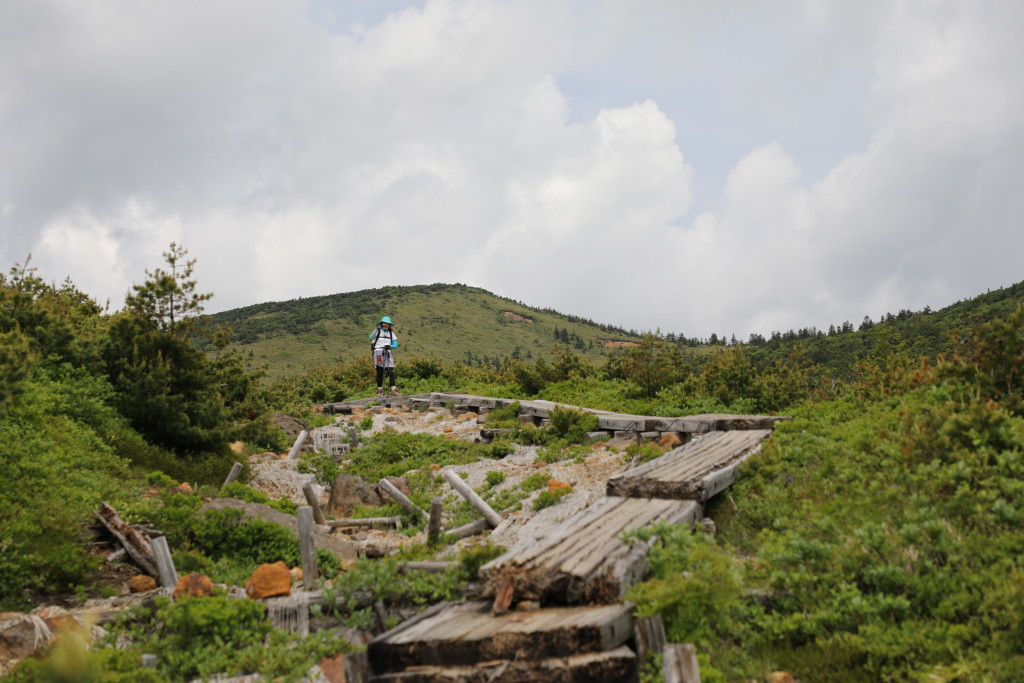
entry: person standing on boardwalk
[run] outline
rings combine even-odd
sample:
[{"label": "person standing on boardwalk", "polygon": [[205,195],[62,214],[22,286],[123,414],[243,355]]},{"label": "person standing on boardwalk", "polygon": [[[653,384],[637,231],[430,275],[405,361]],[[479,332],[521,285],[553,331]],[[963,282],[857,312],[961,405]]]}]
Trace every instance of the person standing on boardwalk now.
[{"label": "person standing on boardwalk", "polygon": [[392,322],[390,316],[383,316],[379,322],[375,330],[370,333],[371,346],[376,372],[377,396],[383,396],[383,379],[385,374],[389,377],[390,395],[398,395],[395,376],[394,362],[392,351],[398,348],[398,342],[392,327]]}]

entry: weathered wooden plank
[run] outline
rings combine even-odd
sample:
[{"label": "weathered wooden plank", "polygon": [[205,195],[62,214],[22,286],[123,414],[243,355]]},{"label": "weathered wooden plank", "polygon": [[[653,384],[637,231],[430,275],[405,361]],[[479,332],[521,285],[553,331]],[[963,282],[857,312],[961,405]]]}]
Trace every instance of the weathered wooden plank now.
[{"label": "weathered wooden plank", "polygon": [[520,599],[540,600],[545,604],[606,604],[621,599],[630,585],[643,577],[647,570],[646,553],[650,543],[634,539],[630,544],[622,539],[624,533],[658,522],[693,524],[702,512],[702,506],[694,501],[606,497],[562,523],[546,536],[524,547],[513,549],[483,566],[480,571],[482,597],[501,597],[508,602]]},{"label": "weathered wooden plank", "polygon": [[472,506],[479,512],[484,515],[484,517],[492,527],[496,527],[502,522],[503,518],[473,490],[465,483],[457,473],[449,469],[442,469],[441,474],[451,487],[457,492]]},{"label": "weathered wooden plank", "polygon": [[403,507],[411,512],[417,513],[422,516],[429,519],[429,514],[418,507],[393,484],[385,478],[378,482],[378,487],[386,493],[390,498]]},{"label": "weathered wooden plank", "polygon": [[421,616],[375,638],[368,647],[371,666],[376,674],[402,671],[415,666],[470,666],[493,660],[517,660],[529,661],[605,652],[619,648],[632,634],[632,604],[621,604],[593,607],[566,607],[514,613],[492,618],[488,602],[465,603],[443,603],[428,616]]},{"label": "weathered wooden plank", "polygon": [[664,683],[701,683],[700,673],[694,646],[690,644],[668,644],[664,647],[663,672]]},{"label": "weathered wooden plank", "polygon": [[522,683],[526,681],[542,681],[546,683],[618,683],[636,680],[638,668],[638,658],[628,646],[623,645],[608,652],[579,654],[566,657],[522,661],[504,660],[494,660],[470,666],[417,666],[401,671],[375,676],[370,680],[381,683]]},{"label": "weathered wooden plank", "polygon": [[737,465],[754,453],[764,439],[771,434],[771,430],[745,430],[728,432],[715,432],[697,437],[692,441],[634,469],[610,478],[606,490],[608,495],[698,500],[703,502],[733,482]]},{"label": "weathered wooden plank", "polygon": [[133,560],[148,574],[155,577],[160,576],[159,569],[149,539],[121,519],[114,508],[107,503],[101,501],[96,516],[100,521],[122,545]]},{"label": "weathered wooden plank", "polygon": [[397,516],[393,517],[361,518],[345,518],[329,520],[324,525],[330,528],[352,528],[375,527],[384,527],[401,528],[401,518]]}]

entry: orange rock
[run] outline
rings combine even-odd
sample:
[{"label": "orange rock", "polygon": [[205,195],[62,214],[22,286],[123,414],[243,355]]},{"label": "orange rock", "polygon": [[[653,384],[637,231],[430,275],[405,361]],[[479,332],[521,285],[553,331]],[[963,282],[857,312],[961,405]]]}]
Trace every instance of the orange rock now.
[{"label": "orange rock", "polygon": [[240,454],[244,452],[244,446],[245,448],[244,442],[239,441],[231,442],[230,447],[231,451],[237,454]]},{"label": "orange rock", "polygon": [[444,432],[446,433],[450,433],[454,431],[454,427],[453,427],[449,425],[444,427]]},{"label": "orange rock", "polygon": [[289,595],[291,590],[291,572],[285,563],[279,561],[272,564],[264,564],[257,568],[245,583],[245,590],[251,599],[261,599],[274,596]]},{"label": "orange rock", "polygon": [[345,669],[344,664],[345,658],[345,654],[339,654],[333,657],[325,657],[319,663],[319,667],[325,679],[330,683],[346,683]]},{"label": "orange rock", "polygon": [[152,577],[140,574],[130,578],[127,583],[130,592],[135,593],[146,592],[154,589],[158,586],[156,580]]},{"label": "orange rock", "polygon": [[438,471],[442,468],[441,467],[438,463],[433,463],[428,466],[431,471]]},{"label": "orange rock", "polygon": [[462,422],[473,420],[477,419],[480,416],[476,413],[472,412],[462,413],[457,417],[457,421]]},{"label": "orange rock", "polygon": [[546,461],[542,460],[537,460],[533,463],[533,467],[537,468],[541,468],[546,467],[548,463]]},{"label": "orange rock", "polygon": [[178,491],[188,494],[192,493],[193,489],[188,482],[182,482],[177,488]]},{"label": "orange rock", "polygon": [[670,449],[683,445],[683,441],[677,433],[673,432],[665,432],[658,442],[658,447]]},{"label": "orange rock", "polygon": [[769,674],[768,679],[769,683],[795,683],[795,678],[789,673],[785,671],[774,671]]},{"label": "orange rock", "polygon": [[569,493],[573,492],[573,488],[570,484],[552,478],[548,482],[548,490],[553,493],[565,490]]},{"label": "orange rock", "polygon": [[290,570],[290,575],[293,582],[301,582],[303,577],[303,572],[302,568],[297,566]]},{"label": "orange rock", "polygon": [[186,595],[194,597],[202,597],[212,595],[213,589],[213,584],[209,577],[196,573],[192,573],[184,575],[180,578],[173,592],[172,597],[176,600],[180,597]]}]

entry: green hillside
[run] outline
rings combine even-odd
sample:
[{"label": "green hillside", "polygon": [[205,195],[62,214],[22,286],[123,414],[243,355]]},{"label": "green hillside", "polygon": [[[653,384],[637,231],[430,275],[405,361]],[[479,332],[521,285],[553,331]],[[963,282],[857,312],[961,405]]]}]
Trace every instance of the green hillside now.
[{"label": "green hillside", "polygon": [[312,364],[337,362],[351,359],[368,351],[367,336],[382,315],[392,316],[399,340],[401,358],[434,357],[449,363],[494,364],[507,357],[528,360],[549,351],[557,342],[567,344],[583,357],[596,361],[606,356],[610,343],[639,341],[639,333],[577,317],[525,305],[478,288],[457,284],[437,284],[420,286],[393,287],[259,304],[210,315],[210,326],[230,325],[233,334],[230,348],[248,355],[256,364],[267,364],[270,379],[299,373]]}]

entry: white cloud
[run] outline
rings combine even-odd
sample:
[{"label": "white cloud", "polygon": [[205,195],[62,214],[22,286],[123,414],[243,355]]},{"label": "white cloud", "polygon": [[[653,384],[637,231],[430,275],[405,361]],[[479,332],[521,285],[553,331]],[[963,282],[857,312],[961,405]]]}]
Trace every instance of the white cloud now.
[{"label": "white cloud", "polygon": [[83,289],[116,302],[175,238],[198,260],[199,289],[215,291],[211,309],[396,284],[463,281],[532,303],[620,325],[699,335],[760,332],[851,320],[906,308],[935,307],[1020,279],[1022,135],[1017,68],[1024,5],[959,1],[843,4],[739,4],[431,0],[406,7],[387,2],[377,17],[347,0],[320,0],[311,12],[298,0],[157,3],[14,0],[0,5],[0,257],[12,264],[31,250],[43,274],[58,280],[67,272]]}]

